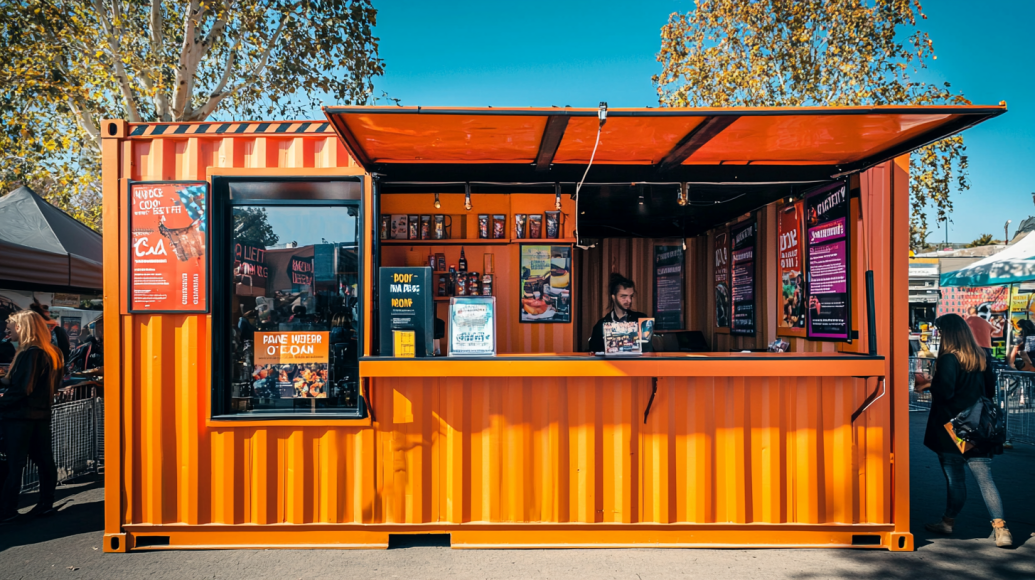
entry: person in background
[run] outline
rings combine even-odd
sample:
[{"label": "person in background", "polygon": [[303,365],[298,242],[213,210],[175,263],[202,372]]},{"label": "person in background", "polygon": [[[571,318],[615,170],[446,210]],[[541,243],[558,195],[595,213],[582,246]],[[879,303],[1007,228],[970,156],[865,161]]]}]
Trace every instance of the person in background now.
[{"label": "person in background", "polygon": [[66,331],[54,320],[50,316],[46,307],[35,300],[29,306],[30,310],[42,317],[49,329],[52,337],[52,341],[58,348],[63,356],[63,360],[67,360],[70,354],[70,342]]},{"label": "person in background", "polygon": [[13,329],[8,326],[4,330],[3,335],[0,339],[0,364],[5,365],[9,364],[13,361],[17,347],[17,338],[12,336]]},{"label": "person in background", "polygon": [[1011,345],[1011,349],[1007,357],[1007,363],[1009,368],[1031,372],[1035,371],[1035,365],[1032,361],[1032,357],[1035,356],[1035,323],[1029,320],[1021,320],[1017,323],[1020,328],[1020,333],[1015,345]]},{"label": "person in background", "polygon": [[103,315],[92,321],[87,326],[91,334],[83,339],[70,356],[67,364],[69,372],[85,375],[103,375],[104,356],[103,351]]},{"label": "person in background", "polygon": [[64,362],[61,353],[51,342],[50,330],[42,316],[32,311],[22,311],[14,314],[9,322],[18,338],[18,350],[8,373],[0,379],[0,414],[4,438],[4,448],[8,461],[8,472],[0,492],[0,523],[9,523],[19,516],[17,509],[22,473],[28,457],[39,469],[40,493],[38,502],[30,514],[36,516],[50,515],[54,510],[53,505],[57,479],[57,473],[53,456],[51,414],[54,396],[63,376]]},{"label": "person in background", "polygon": [[962,411],[972,407],[982,395],[995,401],[996,379],[989,355],[978,346],[970,329],[964,319],[955,314],[947,314],[935,320],[942,337],[934,376],[928,388],[932,396],[932,404],[924,436],[924,445],[937,453],[947,484],[947,504],[941,522],[924,525],[928,531],[941,534],[952,534],[955,520],[966,500],[966,477],[964,466],[968,466],[976,480],[990,516],[996,545],[1000,547],[1012,547],[1012,535],[1006,526],[1001,498],[992,476],[991,463],[993,456],[1003,452],[1002,445],[978,444],[963,454],[944,426]]},{"label": "person in background", "polygon": [[993,329],[990,323],[978,315],[977,306],[972,306],[968,308],[968,313],[965,321],[973,333],[978,346],[982,348],[991,356],[992,352],[992,347],[991,338]]},{"label": "person in background", "polygon": [[[642,318],[649,318],[646,314],[632,310],[632,304],[635,297],[635,283],[630,279],[618,273],[611,273],[609,280],[608,290],[611,302],[611,311],[597,322],[592,329],[589,345],[590,352],[604,352],[603,325],[609,322],[635,322]],[[650,343],[643,343],[643,352],[651,351]]]}]

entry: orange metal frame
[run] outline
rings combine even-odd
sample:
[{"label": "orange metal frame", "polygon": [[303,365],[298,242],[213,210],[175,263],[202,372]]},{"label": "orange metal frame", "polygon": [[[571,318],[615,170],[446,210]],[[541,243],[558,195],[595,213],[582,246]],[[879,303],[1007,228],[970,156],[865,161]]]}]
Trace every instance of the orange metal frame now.
[{"label": "orange metal frame", "polygon": [[[875,272],[878,357],[819,352],[812,358],[765,356],[616,361],[507,357],[483,361],[408,361],[365,359],[361,363],[374,414],[368,422],[283,423],[271,421],[229,424],[209,420],[210,318],[204,315],[126,314],[125,203],[123,180],[210,179],[212,175],[344,175],[362,173],[330,130],[295,122],[284,132],[261,131],[248,123],[244,135],[173,130],[106,120],[103,159],[106,360],[105,550],[270,547],[385,548],[391,534],[450,533],[453,547],[867,547],[910,551],[907,362],[907,317],[908,159],[903,157],[866,171],[860,179],[872,268]],[[877,387],[877,377],[887,378],[887,393],[853,423],[850,416]],[[364,280],[372,281],[374,265],[366,254]],[[865,316],[855,316],[859,336],[867,336]],[[859,260],[853,258],[853,279],[862,279]],[[643,412],[656,384],[657,391],[648,417]],[[364,197],[365,212],[373,209],[369,185]]]}]

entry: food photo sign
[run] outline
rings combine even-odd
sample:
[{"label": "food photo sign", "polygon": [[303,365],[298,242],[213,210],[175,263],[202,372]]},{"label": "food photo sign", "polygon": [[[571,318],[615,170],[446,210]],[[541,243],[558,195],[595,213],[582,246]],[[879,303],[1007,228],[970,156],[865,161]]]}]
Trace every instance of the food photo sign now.
[{"label": "food photo sign", "polygon": [[777,314],[778,328],[778,335],[805,336],[805,295],[803,265],[803,238],[802,231],[803,203],[801,199],[782,206],[778,209],[778,248],[779,256],[778,271],[779,275],[778,286],[780,301],[780,309]]},{"label": "food photo sign", "polygon": [[208,313],[208,184],[204,182],[131,182],[129,186],[129,313]]},{"label": "food photo sign", "polygon": [[522,245],[520,253],[520,274],[519,278],[521,302],[520,322],[571,323],[571,246],[554,246]]},{"label": "food photo sign", "polygon": [[262,398],[327,398],[329,357],[329,331],[311,332],[255,332],[255,344],[253,378],[256,395]]}]

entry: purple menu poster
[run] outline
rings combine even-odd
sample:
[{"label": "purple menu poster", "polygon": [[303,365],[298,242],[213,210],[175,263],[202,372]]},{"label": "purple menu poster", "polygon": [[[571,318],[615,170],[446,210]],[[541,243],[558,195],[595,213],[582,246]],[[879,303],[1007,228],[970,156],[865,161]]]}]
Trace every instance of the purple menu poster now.
[{"label": "purple menu poster", "polygon": [[851,316],[849,282],[849,215],[849,192],[846,182],[837,182],[806,193],[805,199],[805,220],[807,257],[806,262],[807,310],[807,338],[814,339],[850,340]]},{"label": "purple menu poster", "polygon": [[757,221],[753,218],[730,227],[731,246],[732,294],[732,320],[730,333],[736,335],[754,336],[756,316],[755,283],[755,257],[757,226]]}]

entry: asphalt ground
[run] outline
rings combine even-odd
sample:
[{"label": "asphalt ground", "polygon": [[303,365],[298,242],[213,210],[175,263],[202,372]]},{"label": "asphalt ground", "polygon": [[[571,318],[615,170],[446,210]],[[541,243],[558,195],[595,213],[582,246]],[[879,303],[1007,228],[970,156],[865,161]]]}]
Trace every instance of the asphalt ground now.
[{"label": "asphalt ground", "polygon": [[[384,551],[322,550],[155,551],[105,555],[101,550],[103,507],[103,488],[99,478],[58,489],[60,512],[49,518],[0,527],[0,579],[32,578],[163,579],[208,578],[218,579],[293,578],[461,578],[614,578],[648,580],[652,578],[797,579],[848,578],[862,580],[927,578],[972,580],[1035,578],[1035,509],[1030,498],[1035,485],[1035,446],[1019,445],[994,461],[994,476],[1003,498],[1008,523],[1018,546],[1012,550],[998,549],[989,538],[991,528],[975,482],[968,473],[968,502],[957,521],[956,533],[950,538],[930,535],[923,528],[923,523],[938,520],[945,505],[945,483],[935,455],[920,444],[927,413],[911,413],[912,529],[917,550],[906,554],[874,550],[685,550],[453,550],[416,539]],[[36,501],[31,494],[23,498],[24,512]]]}]

